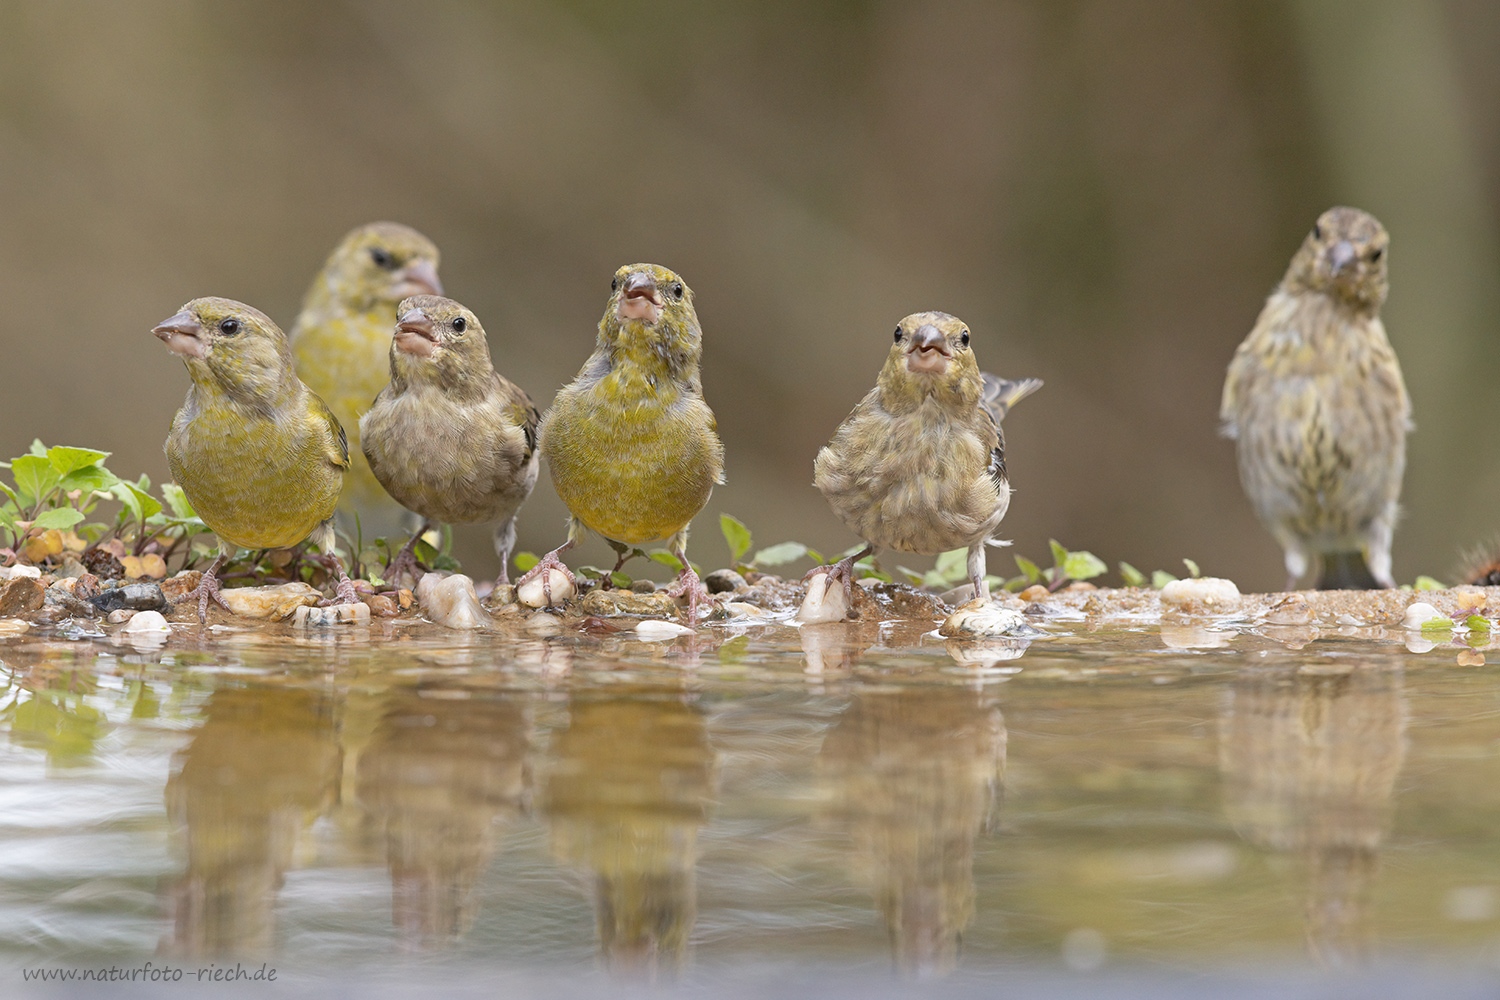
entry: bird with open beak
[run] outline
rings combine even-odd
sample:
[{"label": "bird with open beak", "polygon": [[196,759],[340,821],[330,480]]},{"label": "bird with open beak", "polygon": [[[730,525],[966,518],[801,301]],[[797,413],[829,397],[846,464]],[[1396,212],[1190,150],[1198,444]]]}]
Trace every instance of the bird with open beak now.
[{"label": "bird with open beak", "polygon": [[1319,589],[1395,587],[1390,554],[1405,460],[1405,436],[1411,429],[1411,408],[1399,365],[1378,313],[1388,293],[1386,229],[1372,216],[1356,208],[1335,207],[1321,214],[1229,365],[1221,403],[1222,433],[1236,442],[1240,478],[1254,510],[1284,550],[1288,590],[1316,564]]},{"label": "bird with open beak", "polygon": [[921,312],[902,319],[875,387],[862,399],[815,458],[814,481],[840,519],[866,543],[863,549],[828,568],[831,579],[843,581],[847,607],[855,562],[882,549],[929,555],[961,547],[969,548],[967,569],[975,597],[987,597],[985,544],[992,544],[1011,497],[1000,424],[1009,407],[1043,385],[1039,379],[1008,381],[980,371],[972,349],[969,325],[945,312]]},{"label": "bird with open beak", "polygon": [[[372,473],[358,441],[359,420],[388,382],[391,332],[399,302],[413,295],[444,293],[438,276],[439,250],[426,236],[407,226],[391,222],[376,222],[351,230],[331,254],[309,289],[290,336],[298,374],[327,403],[352,436],[351,470],[340,506],[342,518],[357,513],[364,538],[392,536],[402,530],[407,519],[400,506],[393,502]],[[343,527],[352,534],[352,521]]]},{"label": "bird with open beak", "polygon": [[613,279],[610,297],[598,328],[596,348],[575,379],[560,391],[541,424],[540,445],[558,494],[572,514],[567,542],[545,556],[520,582],[540,575],[550,603],[549,569],[566,570],[557,556],[580,540],[586,528],[626,547],[663,539],[681,564],[677,585],[668,592],[688,599],[689,622],[696,621],[698,602],[707,596],[685,553],[689,522],[706,505],[714,485],[722,482],[724,456],[713,413],[703,399],[700,375],[702,336],[691,290],[678,275],[663,267],[642,263],[619,268]]},{"label": "bird with open beak", "polygon": [[151,331],[175,354],[183,358],[192,381],[185,401],[174,418],[165,446],[170,471],[200,518],[218,536],[220,553],[205,573],[196,592],[200,622],[205,622],[210,599],[225,607],[216,573],[237,547],[256,549],[291,547],[312,536],[325,562],[337,575],[337,603],[353,603],[359,598],[333,550],[332,518],[348,464],[348,444],[340,424],[323,401],[296,377],[285,334],[259,310],[229,299],[209,297],[191,301]]},{"label": "bird with open beak", "polygon": [[509,557],[516,541],[515,514],[531,493],[538,475],[537,429],[540,417],[527,394],[494,370],[485,332],[474,313],[452,299],[421,294],[402,301],[389,350],[390,381],[360,421],[360,443],[373,473],[390,495],[425,522],[384,572],[388,582],[407,574],[417,577],[413,549],[418,537],[434,522],[455,523],[496,522],[495,546],[502,563],[498,583],[507,584]]}]

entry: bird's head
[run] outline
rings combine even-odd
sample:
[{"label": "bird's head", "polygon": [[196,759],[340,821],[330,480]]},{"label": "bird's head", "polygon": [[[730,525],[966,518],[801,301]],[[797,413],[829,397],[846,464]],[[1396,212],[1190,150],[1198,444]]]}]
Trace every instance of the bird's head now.
[{"label": "bird's head", "polygon": [[1325,293],[1360,311],[1376,311],[1382,305],[1388,290],[1387,267],[1388,234],[1380,222],[1371,215],[1356,208],[1334,207],[1321,215],[1294,258],[1288,272],[1287,284],[1295,290],[1310,290]]},{"label": "bird's head", "polygon": [[418,295],[403,299],[397,308],[398,318],[393,337],[391,353],[392,378],[413,381],[434,381],[449,389],[489,373],[492,369],[486,334],[474,313],[456,301],[436,295]]},{"label": "bird's head", "polygon": [[152,331],[175,354],[182,356],[196,385],[218,389],[235,396],[268,398],[284,387],[293,370],[286,337],[277,325],[259,310],[238,301],[212,296],[189,301],[180,311],[154,327]]},{"label": "bird's head", "polygon": [[929,395],[946,405],[971,406],[977,400],[983,382],[970,344],[971,336],[967,323],[943,312],[923,312],[910,315],[901,320],[894,332],[894,341],[878,381],[888,408],[899,409],[917,405]]},{"label": "bird's head", "polygon": [[695,363],[701,350],[701,331],[693,302],[693,292],[677,274],[659,265],[640,263],[618,268],[611,285],[611,296],[600,325],[600,344],[613,349],[645,348],[678,367],[689,362]]},{"label": "bird's head", "polygon": [[323,275],[327,284],[326,291],[352,312],[394,308],[404,298],[416,295],[441,295],[443,291],[438,275],[439,251],[432,241],[412,228],[393,222],[376,222],[355,229],[347,235],[325,264]]}]

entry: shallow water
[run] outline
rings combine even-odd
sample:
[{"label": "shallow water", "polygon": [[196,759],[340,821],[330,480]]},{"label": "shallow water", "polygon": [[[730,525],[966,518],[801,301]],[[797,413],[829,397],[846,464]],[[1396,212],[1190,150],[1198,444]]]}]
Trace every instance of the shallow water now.
[{"label": "shallow water", "polygon": [[853,970],[881,981],[1026,969],[1064,976],[1126,969],[1209,975],[1244,969],[1321,970],[1419,962],[1487,977],[1500,962],[1500,692],[1494,666],[1458,667],[1452,644],[1416,654],[1388,630],[1073,619],[1047,621],[1036,641],[964,647],[935,637],[929,623],[711,626],[684,640],[466,634],[424,624],[383,623],[300,635],[283,628],[177,628],[165,646],[136,648],[92,630],[1,639],[0,978],[20,983],[22,969],[174,963],[191,971],[226,963],[309,977],[355,972],[375,982],[403,982],[413,968],[657,980],[743,969]]}]

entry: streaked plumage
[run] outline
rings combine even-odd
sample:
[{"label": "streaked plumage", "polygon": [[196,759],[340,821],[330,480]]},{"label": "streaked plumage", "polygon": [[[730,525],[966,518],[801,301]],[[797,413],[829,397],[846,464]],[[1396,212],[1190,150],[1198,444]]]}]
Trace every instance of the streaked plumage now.
[{"label": "streaked plumage", "polygon": [[984,545],[994,538],[1011,499],[1000,423],[1009,407],[1042,385],[1038,379],[1007,381],[980,371],[969,343],[970,331],[962,321],[941,311],[912,314],[901,321],[875,388],[855,407],[814,461],[815,484],[844,523],[868,545],[867,550],[836,564],[833,573],[849,585],[854,560],[882,548],[927,555],[967,546],[969,574],[976,595],[986,595]]},{"label": "streaked plumage", "polygon": [[[255,549],[294,546],[313,534],[326,555],[334,541],[330,522],[348,465],[347,441],[339,423],[322,400],[295,376],[285,335],[266,315],[233,299],[197,298],[152,330],[184,362],[193,381],[182,408],[176,414],[165,446],[169,467],[199,516],[219,538],[221,553],[205,575],[198,593],[200,621],[204,619],[209,598],[218,599],[217,568],[236,546]],[[353,600],[353,589],[339,564],[340,598]]]},{"label": "streaked plumage", "polygon": [[397,306],[403,299],[416,294],[443,294],[438,276],[439,252],[433,242],[412,228],[392,222],[376,222],[351,230],[329,257],[311,285],[290,336],[298,374],[312,390],[322,396],[351,437],[351,469],[339,508],[345,515],[357,511],[364,537],[390,536],[403,528],[404,514],[377,482],[358,443],[358,421],[390,379],[389,352]]},{"label": "streaked plumage", "polygon": [[[497,373],[492,365],[485,331],[472,312],[451,299],[422,294],[402,301],[389,350],[390,381],[360,422],[361,446],[376,478],[395,499],[428,522],[465,523],[498,521],[494,540],[502,562],[500,582],[507,583],[509,557],[515,541],[515,514],[533,490],[538,471],[537,431],[539,415],[526,393]],[[411,542],[402,552],[410,558]]]},{"label": "streaked plumage", "polygon": [[1405,437],[1411,428],[1410,405],[1398,363],[1378,314],[1387,294],[1387,233],[1375,218],[1357,209],[1336,206],[1321,215],[1229,365],[1221,406],[1222,433],[1236,440],[1241,481],[1257,514],[1284,549],[1289,588],[1318,561],[1322,563],[1319,588],[1394,586],[1390,552],[1405,461]]}]

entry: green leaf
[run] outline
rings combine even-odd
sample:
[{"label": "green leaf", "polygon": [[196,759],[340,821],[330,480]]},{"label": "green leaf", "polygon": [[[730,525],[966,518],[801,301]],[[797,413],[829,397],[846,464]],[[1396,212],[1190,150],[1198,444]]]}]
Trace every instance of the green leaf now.
[{"label": "green leaf", "polygon": [[808,549],[806,555],[820,565],[826,565],[827,561],[819,551],[809,548]]},{"label": "green leaf", "polygon": [[967,580],[967,565],[968,549],[954,549],[942,552],[937,557],[934,570],[946,583],[957,583]]},{"label": "green leaf", "polygon": [[1151,584],[1152,588],[1158,590],[1162,589],[1165,585],[1178,579],[1178,578],[1162,570],[1157,570],[1152,573]]},{"label": "green leaf", "polygon": [[522,551],[514,554],[513,560],[516,567],[522,573],[528,572],[540,562],[540,558],[535,554],[528,551]]},{"label": "green leaf", "polygon": [[609,574],[611,582],[614,586],[620,589],[628,589],[631,585],[633,581],[629,575],[622,571],[615,571]]},{"label": "green leaf", "polygon": [[1073,580],[1087,580],[1107,572],[1107,565],[1091,553],[1086,551],[1068,552],[1066,557],[1060,565],[1065,576]]},{"label": "green leaf", "polygon": [[1013,557],[1018,568],[1024,576],[1027,583],[1032,584],[1040,582],[1042,578],[1042,571],[1034,562],[1018,554]]},{"label": "green leaf", "polygon": [[40,439],[35,438],[29,448],[29,454],[35,456],[45,458],[47,454],[47,449]]},{"label": "green leaf", "polygon": [[596,580],[600,579],[606,575],[603,570],[592,566],[580,566],[576,571],[577,574],[591,580]]},{"label": "green leaf", "polygon": [[18,498],[22,506],[29,507],[34,505],[51,493],[58,485],[60,477],[45,456],[27,455],[15,459],[12,464],[12,474],[18,493]]},{"label": "green leaf", "polygon": [[784,542],[763,549],[756,553],[750,564],[754,566],[778,566],[793,562],[807,555],[807,547],[800,542]]},{"label": "green leaf", "polygon": [[129,482],[121,480],[114,484],[110,490],[124,505],[135,521],[144,521],[146,517],[161,511],[162,507],[161,503]]},{"label": "green leaf", "polygon": [[1055,568],[1060,568],[1066,560],[1068,554],[1068,550],[1054,539],[1049,539],[1049,544],[1053,560],[1053,564]]},{"label": "green leaf", "polygon": [[680,573],[682,570],[682,562],[676,555],[664,549],[656,549],[648,553],[648,558],[656,562],[669,567],[675,571]]},{"label": "green leaf", "polygon": [[109,491],[113,485],[119,481],[111,472],[99,466],[86,466],[63,475],[58,487],[65,492],[80,490],[89,493],[96,491]]},{"label": "green leaf", "polygon": [[84,519],[85,515],[73,507],[58,507],[43,512],[33,521],[33,530],[67,529],[72,527]]},{"label": "green leaf", "polygon": [[1197,563],[1190,559],[1184,557],[1183,562],[1187,569],[1190,577],[1195,579],[1200,577],[1201,573]]},{"label": "green leaf", "polygon": [[738,563],[744,555],[752,547],[752,535],[747,526],[736,518],[728,514],[721,514],[720,523],[721,529],[731,554],[731,564]]},{"label": "green leaf", "polygon": [[[182,519],[196,518],[196,513],[182,488],[174,483],[169,482],[162,485],[162,494],[175,517]],[[537,558],[533,555],[533,566]]]},{"label": "green leaf", "polygon": [[1417,578],[1415,584],[1414,589],[1421,591],[1430,591],[1446,589],[1445,585],[1432,577],[1423,575]]},{"label": "green leaf", "polygon": [[1127,587],[1143,587],[1146,583],[1146,579],[1143,573],[1130,564],[1122,561],[1119,565],[1119,571],[1123,581]]},{"label": "green leaf", "polygon": [[1491,625],[1490,621],[1481,615],[1477,614],[1470,614],[1465,621],[1465,625],[1472,631],[1477,632],[1489,632]]},{"label": "green leaf", "polygon": [[1453,628],[1455,623],[1450,619],[1446,617],[1438,617],[1424,621],[1419,629],[1423,632],[1433,632],[1449,630]]},{"label": "green leaf", "polygon": [[77,470],[96,465],[109,456],[109,452],[62,446],[57,446],[47,449],[46,456],[60,478]]}]

